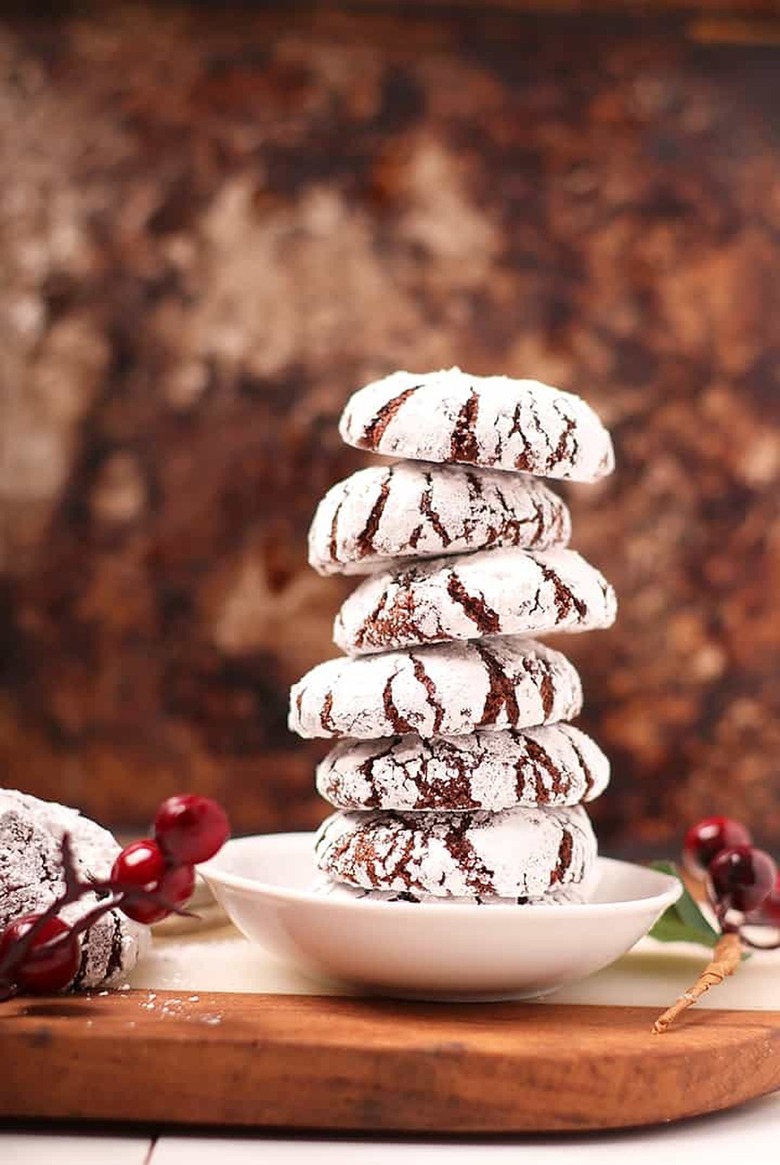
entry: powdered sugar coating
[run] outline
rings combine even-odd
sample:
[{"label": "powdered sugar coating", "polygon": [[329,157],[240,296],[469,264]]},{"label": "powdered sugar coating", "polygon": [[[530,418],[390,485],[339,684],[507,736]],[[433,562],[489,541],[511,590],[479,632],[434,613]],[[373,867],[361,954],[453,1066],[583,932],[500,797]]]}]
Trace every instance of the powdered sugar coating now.
[{"label": "powdered sugar coating", "polygon": [[434,559],[377,574],[365,579],[343,603],[334,622],[334,643],[349,654],[356,655],[432,642],[473,639],[485,636],[543,634],[558,630],[579,631],[608,627],[614,622],[617,606],[614,591],[599,572],[573,550],[564,549],[536,552],[504,548],[451,558]]},{"label": "powdered sugar coating", "polygon": [[440,644],[409,651],[391,652],[354,659],[340,657],[317,665],[291,688],[289,728],[303,737],[347,737],[365,739],[415,733],[424,737],[470,733],[480,728],[530,727],[576,717],[582,707],[582,689],[578,672],[564,655],[540,643],[520,637],[496,637],[486,641]]},{"label": "powdered sugar coating", "polygon": [[454,897],[442,898],[427,894],[413,894],[409,892],[360,889],[337,882],[325,875],[321,875],[312,886],[312,892],[325,897],[345,900],[396,903],[481,906],[543,906],[581,904],[587,900],[587,887],[585,883],[557,888],[538,898],[484,896]]},{"label": "powdered sugar coating", "polygon": [[[0,931],[15,917],[45,910],[64,888],[61,865],[61,838],[66,831],[71,836],[76,866],[82,877],[107,878],[120,847],[110,833],[75,810],[52,802],[47,802],[14,790],[0,789]],[[108,985],[127,974],[149,947],[150,930],[114,910],[103,916],[81,937],[82,961],[73,986],[78,989]],[[61,915],[64,921],[73,923],[91,910],[98,902],[93,894],[63,908]]]},{"label": "powdered sugar coating", "polygon": [[507,546],[540,549],[567,545],[571,529],[568,507],[537,478],[463,466],[402,461],[390,466],[371,466],[334,485],[320,502],[309,531],[309,563],[320,573],[368,574],[394,560],[411,557],[422,558]]},{"label": "powdered sugar coating", "polygon": [[561,808],[518,808],[496,813],[399,813],[391,811],[338,812],[324,821],[314,841],[318,867],[332,878],[359,888],[429,894],[436,897],[498,896],[539,898],[553,888],[582,882],[595,866],[598,844],[583,806]]},{"label": "powdered sugar coating", "polygon": [[393,809],[401,811],[461,811],[479,809],[497,811],[518,806],[573,805],[599,797],[609,783],[610,761],[591,738],[570,724],[556,724],[533,729],[478,732],[461,736],[424,739],[412,734],[373,741],[340,741],[317,767],[317,790],[329,804],[346,809]]},{"label": "powdered sugar coating", "polygon": [[338,428],[345,443],[392,456],[442,463],[466,463],[492,468],[521,471],[545,477],[592,482],[610,473],[615,466],[611,438],[593,409],[580,398],[537,381],[500,376],[478,377],[453,368],[422,374],[398,371],[359,390],[348,400]]}]

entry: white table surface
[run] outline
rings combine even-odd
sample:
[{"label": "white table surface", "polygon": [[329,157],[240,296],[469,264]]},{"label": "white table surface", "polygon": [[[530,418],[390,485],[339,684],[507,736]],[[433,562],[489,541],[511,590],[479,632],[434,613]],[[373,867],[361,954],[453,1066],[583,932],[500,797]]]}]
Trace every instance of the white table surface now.
[{"label": "white table surface", "polygon": [[[73,1127],[37,1128],[32,1125],[0,1128],[0,1165],[195,1165],[214,1161],[222,1165],[305,1165],[417,1165],[502,1165],[516,1161],[528,1165],[558,1165],[570,1161],[622,1165],[630,1154],[631,1165],[655,1165],[664,1151],[684,1162],[731,1165],[739,1159],[758,1165],[780,1160],[780,1091],[734,1110],[693,1120],[628,1132],[578,1135],[447,1138],[280,1135],[268,1134],[176,1134],[165,1131],[74,1131]],[[332,994],[338,988],[303,975],[295,968],[276,961],[226,927],[200,936],[156,941],[152,952],[131,978],[133,987],[152,990],[217,990]],[[662,1009],[694,981],[707,956],[702,949],[675,944],[663,947],[647,939],[611,967],[549,998],[554,1002],[652,1005]],[[780,951],[755,957],[696,1006],[780,1010]]]}]

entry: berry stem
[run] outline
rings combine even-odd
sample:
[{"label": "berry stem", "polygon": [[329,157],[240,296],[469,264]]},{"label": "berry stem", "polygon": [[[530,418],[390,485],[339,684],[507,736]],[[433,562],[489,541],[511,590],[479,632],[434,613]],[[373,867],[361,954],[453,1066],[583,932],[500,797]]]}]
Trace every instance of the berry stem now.
[{"label": "berry stem", "polygon": [[712,959],[704,969],[695,984],[682,994],[671,1007],[656,1019],[652,1029],[653,1034],[661,1034],[668,1030],[678,1016],[692,1005],[712,987],[717,985],[734,973],[740,963],[742,955],[742,940],[739,934],[729,930],[721,936],[714,949]]}]

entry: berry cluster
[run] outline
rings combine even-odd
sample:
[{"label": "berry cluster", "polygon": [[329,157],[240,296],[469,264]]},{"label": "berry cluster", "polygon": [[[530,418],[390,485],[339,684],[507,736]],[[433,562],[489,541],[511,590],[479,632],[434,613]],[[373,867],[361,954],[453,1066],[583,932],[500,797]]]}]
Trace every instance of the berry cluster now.
[{"label": "berry cluster", "polygon": [[[77,936],[91,927],[103,913],[116,908],[135,921],[146,924],[156,923],[172,912],[180,913],[192,894],[195,880],[194,866],[213,857],[231,834],[225,810],[210,798],[189,794],[171,796],[161,804],[154,819],[153,837],[127,845],[116,858],[108,881],[82,881],[75,870],[69,836],[62,839],[65,890],[44,913],[26,915],[11,922],[0,936],[0,999],[21,991],[34,994],[64,990],[73,981],[81,962],[81,945]],[[100,904],[71,926],[57,916],[62,908],[88,894],[97,896]]]},{"label": "berry cluster", "polygon": [[780,927],[780,875],[774,859],[765,851],[753,845],[751,835],[744,825],[728,817],[716,816],[702,820],[687,831],[683,846],[683,862],[690,875],[705,882],[707,893],[723,931],[737,931],[749,946],[759,945],[746,937],[742,929],[743,925]]}]

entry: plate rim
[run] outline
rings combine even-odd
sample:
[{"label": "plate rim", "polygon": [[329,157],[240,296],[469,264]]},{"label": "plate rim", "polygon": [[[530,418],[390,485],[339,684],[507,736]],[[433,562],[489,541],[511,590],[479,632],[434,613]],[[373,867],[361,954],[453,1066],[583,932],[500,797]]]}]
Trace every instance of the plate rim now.
[{"label": "plate rim", "polygon": [[[343,898],[331,897],[312,891],[282,886],[221,869],[220,864],[230,847],[268,842],[272,844],[299,843],[304,839],[314,840],[317,831],[291,831],[248,835],[230,839],[215,857],[197,868],[215,892],[215,886],[254,897],[298,904],[306,904],[339,911],[379,911],[383,915],[391,904],[394,916],[411,913],[419,919],[419,903],[396,901],[390,903],[367,898]],[[553,904],[533,904],[533,918],[554,917],[560,919],[569,912],[594,917],[634,912],[640,905],[643,910],[666,909],[680,898],[684,888],[679,878],[647,866],[599,855],[596,868],[615,867],[652,877],[658,881],[659,889],[656,893],[613,902],[596,902]],[[477,903],[432,902],[427,899],[424,904],[426,915],[437,914],[451,918],[456,914],[484,918],[487,912]],[[496,918],[496,912],[509,912],[514,918],[527,916],[513,903],[491,903],[490,916]]]}]

